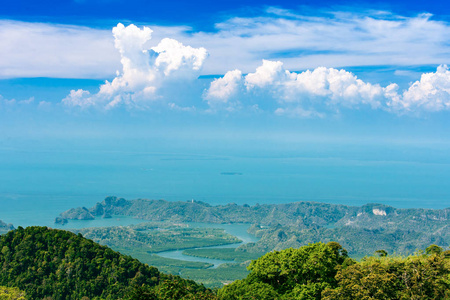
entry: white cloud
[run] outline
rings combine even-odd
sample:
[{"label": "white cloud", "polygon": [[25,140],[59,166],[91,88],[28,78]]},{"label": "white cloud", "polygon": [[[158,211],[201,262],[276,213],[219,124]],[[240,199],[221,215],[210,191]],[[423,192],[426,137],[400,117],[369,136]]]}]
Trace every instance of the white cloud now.
[{"label": "white cloud", "polygon": [[101,78],[110,77],[120,65],[118,52],[114,49],[113,41],[110,31],[78,26],[32,23],[4,20],[0,20],[0,78],[29,77],[89,78]]},{"label": "white cloud", "polygon": [[70,106],[88,107],[98,105],[110,108],[123,104],[130,106],[144,107],[151,101],[159,98],[158,92],[167,80],[188,79],[196,78],[201,67],[207,55],[206,49],[202,48],[197,49],[184,45],[176,40],[164,39],[155,47],[148,49],[147,44],[151,39],[152,31],[149,27],[139,28],[132,24],[126,27],[122,24],[118,24],[113,30],[115,45],[121,56],[122,72],[118,74],[111,82],[107,81],[100,87],[100,91],[92,96],[88,91],[78,90],[72,90],[62,102]]},{"label": "white cloud", "polygon": [[260,88],[264,87],[268,85],[273,85],[277,83],[281,83],[290,79],[291,76],[289,72],[283,69],[283,63],[279,61],[275,61],[263,60],[262,65],[257,68],[255,73],[251,73],[245,76],[245,83],[248,89],[256,87],[260,87]]},{"label": "white cloud", "polygon": [[[360,14],[349,12],[308,11],[308,14],[297,11],[269,8],[259,16],[253,17],[237,16],[215,24],[216,30],[211,32],[194,31],[186,26],[151,26],[155,31],[148,47],[155,47],[163,38],[168,37],[196,48],[205,47],[211,55],[202,68],[204,74],[223,74],[228,70],[237,68],[246,73],[253,71],[263,58],[275,61],[283,61],[285,67],[292,70],[314,69],[320,66],[333,67],[379,65],[409,66],[414,65],[435,65],[450,61],[450,45],[447,40],[450,35],[450,26],[449,22],[434,20],[430,14],[411,16],[396,15],[388,12],[365,12]],[[4,20],[0,22],[0,77],[54,77],[77,78],[112,78],[119,67],[119,54],[114,46],[114,41],[109,30],[102,30],[79,26],[23,22]],[[162,64],[164,56],[172,54],[167,53],[159,57]],[[169,49],[177,49],[172,44]]]},{"label": "white cloud", "polygon": [[[275,114],[282,115],[305,117],[323,117],[327,111],[338,111],[342,108],[357,109],[363,108],[378,109],[401,114],[411,112],[418,113],[422,111],[438,111],[450,109],[450,71],[446,65],[440,65],[435,73],[427,73],[422,75],[420,81],[416,81],[400,95],[398,91],[400,86],[394,83],[385,87],[365,82],[352,73],[345,70],[339,70],[332,68],[319,67],[311,71],[309,70],[300,73],[292,72],[284,69],[282,62],[278,62],[264,60],[261,66],[257,68],[256,72],[234,78],[233,85],[237,86],[246,84],[247,90],[240,89],[241,94],[236,96],[237,91],[234,87],[232,94],[228,85],[221,83],[231,81],[225,77],[217,79],[211,83],[211,87],[205,93],[208,97],[226,103],[229,97],[233,96],[243,99],[252,99],[254,91],[258,91],[257,96],[265,95],[278,103],[279,107],[275,110]],[[239,70],[235,70],[234,73],[241,74]]]},{"label": "white cloud", "polygon": [[175,71],[179,71],[183,68],[187,70],[187,74],[193,74],[190,70],[200,70],[207,56],[207,52],[205,48],[193,48],[189,46],[185,46],[181,43],[173,39],[168,38],[164,38],[157,46],[152,48],[158,55],[155,61],[155,66],[163,70],[164,74],[168,76]]},{"label": "white cloud", "polygon": [[197,109],[193,106],[189,107],[185,107],[177,105],[178,104],[171,102],[173,103],[169,103],[168,105],[171,110],[180,111],[191,112],[196,110]]},{"label": "white cloud", "polygon": [[381,105],[379,101],[383,94],[383,90],[378,84],[374,85],[365,82],[358,78],[353,74],[344,70],[339,70],[332,68],[319,67],[311,71],[306,71],[295,75],[295,80],[287,81],[284,88],[285,100],[289,102],[296,101],[301,101],[302,98],[310,98],[321,97],[325,101],[327,105],[341,105],[345,107],[356,107],[362,104],[367,104],[376,109]]},{"label": "white cloud", "polygon": [[12,99],[8,99],[0,95],[0,109],[3,108],[9,108],[7,109],[16,108],[20,106],[23,107],[28,107],[33,106],[33,105],[35,102],[35,98],[33,97],[27,98],[29,99],[20,100]]},{"label": "white cloud", "polygon": [[415,82],[401,95],[397,95],[397,86],[393,85],[390,92],[391,101],[387,104],[395,111],[403,112],[404,111],[411,112],[423,110],[428,111],[435,111],[450,110],[450,72],[447,65],[442,65],[438,67],[436,72],[422,74],[420,80]]},{"label": "white cloud", "polygon": [[[344,70],[339,70],[331,68],[319,67],[312,71],[308,70],[300,73],[291,72],[283,68],[283,62],[263,60],[262,65],[257,68],[255,73],[250,73],[244,77],[240,76],[241,72],[237,70],[228,73],[222,78],[217,79],[211,83],[211,87],[206,91],[207,99],[212,98],[225,102],[237,91],[237,86],[243,82],[247,88],[246,91],[241,91],[240,98],[247,98],[252,97],[252,91],[259,90],[272,97],[281,104],[285,103],[316,104],[330,106],[358,107],[361,105],[368,105],[373,108],[377,108],[381,106],[380,100],[384,97],[384,89],[380,86],[367,83],[359,79],[353,74]],[[276,114],[284,114],[286,109],[281,109]],[[239,74],[239,76],[231,77],[232,74]],[[230,88],[230,81],[233,83],[232,88]]]},{"label": "white cloud", "polygon": [[288,69],[294,70],[313,69],[323,65],[330,67],[380,65],[436,65],[450,60],[450,46],[447,39],[450,34],[450,23],[434,20],[430,14],[423,14],[411,17],[377,12],[365,12],[361,14],[349,12],[339,12],[329,13],[322,11],[306,15],[295,11],[277,10],[269,8],[266,14],[255,17],[235,17],[216,24],[217,32],[208,33],[198,32],[189,37],[190,43],[194,45],[200,43],[210,51],[211,59],[205,64],[204,71],[210,73],[224,73],[224,68],[229,69],[239,68],[245,73],[252,72],[263,57],[275,61],[281,60]]},{"label": "white cloud", "polygon": [[223,77],[215,79],[210,85],[210,88],[206,92],[204,98],[208,101],[208,105],[213,106],[222,104],[226,104],[230,98],[237,94],[240,89],[242,85],[242,72],[239,70],[234,70],[232,71],[228,71]]}]

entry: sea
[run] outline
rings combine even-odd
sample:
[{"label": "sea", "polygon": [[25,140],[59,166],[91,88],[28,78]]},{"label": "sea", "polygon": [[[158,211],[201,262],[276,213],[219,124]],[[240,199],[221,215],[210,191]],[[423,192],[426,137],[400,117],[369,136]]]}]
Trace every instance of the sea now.
[{"label": "sea", "polygon": [[[321,145],[315,147],[307,146],[287,150],[273,149],[267,151],[247,150],[225,150],[217,151],[201,147],[177,148],[102,147],[34,147],[28,146],[0,147],[0,220],[18,226],[41,225],[55,227],[54,220],[60,213],[73,207],[91,207],[111,195],[131,199],[142,198],[175,201],[203,201],[217,206],[231,203],[252,205],[259,204],[311,201],[360,206],[369,203],[380,203],[400,208],[427,208],[438,209],[450,207],[450,152],[448,146],[436,145],[429,147],[405,145]],[[71,222],[71,227],[109,226],[134,224],[143,221],[125,217],[89,221]]]}]

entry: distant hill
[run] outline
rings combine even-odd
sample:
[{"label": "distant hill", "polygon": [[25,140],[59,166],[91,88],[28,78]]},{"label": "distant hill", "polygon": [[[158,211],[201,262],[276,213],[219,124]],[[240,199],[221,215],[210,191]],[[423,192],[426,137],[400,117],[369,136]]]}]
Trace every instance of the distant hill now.
[{"label": "distant hill", "polygon": [[450,208],[438,210],[430,209],[400,209],[380,204],[368,204],[360,207],[314,202],[297,202],[284,204],[244,205],[231,204],[213,206],[207,203],[199,201],[174,202],[163,200],[153,200],[143,199],[129,200],[112,196],[106,198],[89,209],[84,207],[74,208],[62,213],[60,217],[64,219],[91,219],[98,217],[116,215],[125,215],[155,221],[172,221],[218,223],[248,223],[264,225],[289,225],[302,223],[306,225],[333,226],[347,226],[371,228],[376,228],[386,226],[388,222],[400,222],[406,225],[422,222],[448,222],[450,218]]},{"label": "distant hill", "polygon": [[283,204],[245,205],[230,204],[213,206],[200,201],[174,202],[162,200],[150,200],[144,199],[128,200],[116,197],[108,197],[91,208],[73,208],[61,214],[59,218],[65,222],[70,219],[90,219],[103,216],[124,215],[155,221],[223,223],[252,223],[251,232],[261,238],[259,242],[246,244],[239,250],[250,252],[265,252],[292,247],[296,248],[309,243],[319,242],[338,241],[354,256],[370,255],[375,251],[382,248],[391,253],[410,254],[431,244],[447,247],[450,241],[450,208],[437,210],[431,209],[400,209],[380,204],[367,204],[360,207],[314,202],[299,202]]},{"label": "distant hill", "polygon": [[3,234],[9,231],[14,229],[14,226],[11,224],[7,224],[4,222],[0,220],[0,234]]},{"label": "distant hill", "polygon": [[186,295],[206,299],[214,297],[210,291],[192,281],[175,276],[162,274],[155,268],[144,264],[133,258],[121,254],[76,234],[67,231],[51,229],[44,227],[31,227],[25,228],[20,227],[0,237],[0,286],[16,287],[25,292],[28,299],[137,299],[143,287],[151,299],[180,299]]}]

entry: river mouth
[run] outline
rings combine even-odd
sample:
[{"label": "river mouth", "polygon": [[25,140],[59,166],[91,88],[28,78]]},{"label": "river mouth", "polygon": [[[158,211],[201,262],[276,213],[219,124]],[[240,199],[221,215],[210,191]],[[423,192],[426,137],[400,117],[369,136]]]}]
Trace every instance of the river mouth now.
[{"label": "river mouth", "polygon": [[[225,245],[211,246],[188,248],[189,249],[207,249],[230,248],[236,248],[244,244],[253,242],[257,242],[259,239],[252,235],[247,232],[248,228],[252,225],[247,223],[241,224],[225,224],[203,223],[197,223],[189,222],[188,225],[193,228],[219,228],[224,230],[225,232],[234,236],[241,240],[243,242]],[[188,249],[184,249],[182,250],[175,250],[159,252],[153,254],[166,258],[175,259],[184,261],[199,262],[208,263],[214,265],[209,268],[216,268],[223,264],[228,263],[238,263],[233,260],[227,260],[207,258],[188,255],[183,254],[183,251]]]}]

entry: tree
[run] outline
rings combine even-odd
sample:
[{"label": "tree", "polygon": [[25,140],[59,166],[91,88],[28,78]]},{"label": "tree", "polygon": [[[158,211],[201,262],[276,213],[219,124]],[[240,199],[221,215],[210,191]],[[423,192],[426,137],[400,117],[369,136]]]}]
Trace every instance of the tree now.
[{"label": "tree", "polygon": [[275,299],[287,297],[286,299],[321,299],[321,292],[326,288],[336,286],[335,276],[337,271],[337,267],[343,264],[351,264],[346,251],[342,246],[335,242],[331,242],[327,244],[321,243],[310,244],[297,249],[290,248],[280,251],[276,251],[268,253],[250,264],[248,268],[251,272],[244,280],[235,282],[225,287],[218,292],[219,299]]},{"label": "tree", "polygon": [[0,300],[25,300],[25,292],[22,291],[16,288],[6,287],[0,286]]}]

